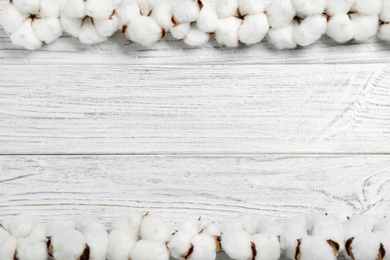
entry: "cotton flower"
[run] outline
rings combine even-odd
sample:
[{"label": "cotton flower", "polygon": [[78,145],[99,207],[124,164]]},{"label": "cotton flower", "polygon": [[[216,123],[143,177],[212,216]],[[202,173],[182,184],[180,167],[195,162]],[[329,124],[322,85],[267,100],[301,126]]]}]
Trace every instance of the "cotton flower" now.
[{"label": "cotton flower", "polygon": [[346,251],[346,255],[347,259],[360,260],[367,260],[371,259],[375,260],[379,260],[383,259],[386,253],[383,245],[377,235],[371,232],[362,232],[348,239],[345,244]]},{"label": "cotton flower", "polygon": [[10,35],[11,41],[15,45],[23,47],[29,50],[35,50],[40,48],[45,43],[47,44],[52,42],[62,35],[63,31],[59,18],[59,4],[58,0],[34,0],[30,1],[16,0],[12,0],[5,5],[0,13],[0,23],[6,32],[6,33]]},{"label": "cotton flower", "polygon": [[92,216],[80,216],[72,220],[63,220],[55,222],[50,226],[48,231],[49,243],[48,241],[50,255],[54,257],[57,260],[72,260],[80,259],[103,260],[106,258],[108,243],[108,234],[103,225],[99,221],[98,219]]},{"label": "cotton flower", "polygon": [[380,23],[378,35],[379,38],[385,41],[390,41],[390,0],[382,0],[382,10],[379,17],[380,19]]},{"label": "cotton flower", "polygon": [[48,252],[46,246],[47,239],[45,235],[45,227],[37,221],[35,217],[24,215],[20,215],[14,217],[8,218],[3,221],[0,226],[0,259],[37,260],[46,260],[48,256]]},{"label": "cotton flower", "polygon": [[240,260],[250,259],[265,260],[280,259],[281,250],[278,238],[280,236],[281,232],[280,226],[270,218],[255,214],[249,213],[247,214],[243,214],[225,224],[222,230],[221,244],[224,251],[228,254],[230,258]]},{"label": "cotton flower", "polygon": [[106,40],[118,30],[119,26],[119,20],[116,11],[117,4],[116,4],[115,0],[107,0],[103,1],[99,0],[67,0],[64,5],[61,11],[61,23],[65,31],[74,37],[77,37],[83,44],[95,44],[100,43]]},{"label": "cotton flower", "polygon": [[201,218],[197,220],[188,220],[183,223],[176,232],[173,233],[167,245],[170,250],[172,256],[177,259],[206,260],[211,260],[216,259],[216,254],[221,248],[220,241],[220,237],[221,233],[218,227],[214,223],[206,221]]},{"label": "cotton flower", "polygon": [[112,229],[109,235],[107,259],[110,260],[126,260],[130,259],[135,260],[169,260],[169,252],[166,245],[171,235],[173,230],[171,226],[157,217],[150,215],[147,213],[134,213],[122,217],[113,223]]}]

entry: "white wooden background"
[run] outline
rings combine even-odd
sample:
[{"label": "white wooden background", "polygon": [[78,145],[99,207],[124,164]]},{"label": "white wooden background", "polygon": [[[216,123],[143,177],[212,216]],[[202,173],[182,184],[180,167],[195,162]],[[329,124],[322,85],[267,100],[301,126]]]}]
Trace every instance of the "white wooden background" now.
[{"label": "white wooden background", "polygon": [[134,45],[119,34],[101,45],[84,46],[67,35],[38,51],[32,52],[13,46],[4,31],[0,28],[0,218],[18,213],[33,213],[47,223],[54,219],[89,213],[96,214],[107,224],[120,215],[130,211],[150,211],[174,222],[190,216],[203,216],[221,222],[243,211],[256,211],[281,220],[297,215],[317,211],[331,212],[342,218],[355,213],[390,214],[390,45],[374,39],[364,43],[339,45],[326,38],[311,47],[288,51],[277,51],[267,43],[233,49],[220,47],[213,41],[202,48],[191,48],[170,38],[149,48]]}]

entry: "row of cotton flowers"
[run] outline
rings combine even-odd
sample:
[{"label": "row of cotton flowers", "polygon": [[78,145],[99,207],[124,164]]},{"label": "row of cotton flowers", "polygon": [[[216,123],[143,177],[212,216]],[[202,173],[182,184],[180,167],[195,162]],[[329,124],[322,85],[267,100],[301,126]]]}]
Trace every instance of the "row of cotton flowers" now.
[{"label": "row of cotton flowers", "polygon": [[266,37],[277,49],[289,49],[313,44],[325,34],[340,43],[352,41],[360,42],[376,36],[385,41],[390,41],[390,0],[272,0],[268,5],[262,0],[100,0],[66,0],[62,4],[57,0],[8,0],[0,14],[0,23],[10,36],[12,43],[30,50],[35,50],[56,40],[65,32],[77,38],[84,44],[97,44],[105,41],[117,31],[122,31],[130,41],[143,45],[149,46],[160,40],[169,32],[175,38],[191,46],[200,46],[208,42],[210,37],[215,37],[218,43],[225,46],[233,47],[243,44],[249,45],[259,43]]},{"label": "row of cotton flowers", "polygon": [[67,260],[167,260],[171,257],[176,259],[207,260],[216,259],[218,252],[225,251],[230,258],[238,260],[276,260],[283,256],[293,260],[333,260],[343,254],[347,259],[360,260],[389,260],[390,256],[385,253],[390,251],[390,219],[366,215],[357,215],[342,221],[330,215],[317,213],[290,219],[281,224],[268,217],[254,213],[246,213],[226,222],[221,226],[202,218],[184,220],[175,227],[162,219],[148,213],[133,213],[119,218],[113,223],[108,231],[98,219],[92,216],[80,216],[73,219],[56,221],[49,226],[45,226],[32,216],[22,215],[7,218],[0,222],[0,260],[44,260],[48,259]]}]

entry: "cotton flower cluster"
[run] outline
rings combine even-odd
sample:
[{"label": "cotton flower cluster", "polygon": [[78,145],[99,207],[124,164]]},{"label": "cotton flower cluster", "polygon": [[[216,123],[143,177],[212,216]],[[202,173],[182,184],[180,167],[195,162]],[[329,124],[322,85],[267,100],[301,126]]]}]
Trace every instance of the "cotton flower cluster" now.
[{"label": "cotton flower cluster", "polygon": [[390,249],[390,220],[386,218],[382,219],[379,219],[374,216],[369,216],[357,215],[344,222],[345,230],[345,255],[347,259],[358,260],[364,260],[368,259],[383,260],[381,259],[389,260],[390,256],[386,252],[388,253]]},{"label": "cotton flower cluster", "polygon": [[315,259],[322,260],[335,260],[339,254],[343,249],[344,229],[342,223],[332,216],[324,214],[312,214],[312,215],[294,218],[285,222],[282,229],[283,230],[280,241],[281,247],[289,259],[300,260],[311,260]]},{"label": "cotton flower cluster", "polygon": [[59,18],[60,7],[58,0],[31,0],[27,1],[23,0],[10,0],[3,8],[2,12],[0,14],[0,23],[6,32],[8,33],[13,44],[23,47],[29,50],[35,50],[40,48],[44,43],[49,44],[61,36],[63,31]]},{"label": "cotton flower cluster", "polygon": [[159,218],[146,213],[135,213],[119,218],[113,225],[109,237],[107,260],[126,260],[130,259],[135,260],[169,260],[169,251],[166,244],[167,244],[171,236],[173,229],[170,225]]},{"label": "cotton flower cluster", "polygon": [[269,28],[269,24],[265,12],[265,4],[264,0],[219,0],[217,3],[217,8],[218,20],[217,27],[215,31],[215,37],[218,43],[226,46],[233,47],[237,46],[241,43],[248,44],[254,44],[260,42],[266,35]]},{"label": "cotton flower cluster", "polygon": [[119,22],[116,12],[117,2],[114,0],[67,0],[64,5],[61,11],[61,21],[64,31],[75,37],[79,38],[80,41],[85,44],[93,44],[100,43],[106,40],[118,30]]},{"label": "cotton flower cluster", "polygon": [[21,260],[46,260],[48,256],[46,245],[47,240],[45,232],[45,226],[39,223],[35,217],[24,215],[19,215],[19,216],[7,218],[0,225],[0,259],[5,260],[12,260],[16,259]]},{"label": "cotton flower cluster", "polygon": [[307,46],[312,44],[319,39],[326,32],[327,20],[323,13],[327,4],[326,0],[273,0],[267,7],[268,20],[271,28],[268,33],[268,39],[277,49],[291,49],[300,46]]},{"label": "cotton flower cluster", "polygon": [[276,260],[280,258],[281,250],[278,238],[282,233],[280,225],[268,217],[252,213],[243,214],[228,222],[223,226],[222,233],[221,242],[223,250],[228,254],[230,258],[238,260],[245,260],[249,259],[260,260]]},{"label": "cotton flower cluster", "polygon": [[382,10],[382,0],[328,0],[326,11],[328,18],[327,35],[337,42],[343,43],[351,40],[362,41],[369,39],[377,34],[378,28],[379,15]]},{"label": "cotton flower cluster", "polygon": [[390,0],[382,0],[382,10],[379,17],[380,19],[380,24],[379,28],[378,37],[383,40],[388,41],[390,42]]},{"label": "cotton flower cluster", "polygon": [[108,233],[98,219],[92,216],[80,216],[72,220],[62,220],[54,222],[48,229],[47,233],[49,240],[47,244],[50,256],[57,260],[73,260],[82,259],[101,260],[105,260],[108,244]]},{"label": "cotton flower cluster", "polygon": [[220,239],[221,233],[218,227],[213,223],[200,218],[196,220],[187,220],[180,226],[178,230],[173,233],[168,244],[167,244],[171,254],[175,259],[200,260],[212,260],[216,259],[216,253],[220,251],[221,249]]}]

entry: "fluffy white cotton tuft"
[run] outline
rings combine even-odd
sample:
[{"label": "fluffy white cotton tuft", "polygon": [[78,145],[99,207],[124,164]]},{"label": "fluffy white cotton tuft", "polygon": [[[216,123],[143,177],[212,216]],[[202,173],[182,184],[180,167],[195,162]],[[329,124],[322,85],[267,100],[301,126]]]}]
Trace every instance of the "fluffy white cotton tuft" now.
[{"label": "fluffy white cotton tuft", "polygon": [[355,5],[354,3],[353,9],[357,11],[359,13],[365,15],[379,15],[382,10],[382,0],[369,0],[371,1],[363,0],[356,0]]},{"label": "fluffy white cotton tuft", "polygon": [[140,232],[142,239],[165,243],[166,242],[168,241],[171,236],[173,229],[170,224],[169,224],[158,217],[149,215],[148,215],[144,217],[140,227]]},{"label": "fluffy white cotton tuft", "polygon": [[192,238],[194,235],[184,231],[179,231],[174,233],[171,237],[169,242],[167,245],[169,249],[171,254],[173,258],[180,259],[184,257],[182,256],[187,256],[192,245],[191,242],[192,242]]},{"label": "fluffy white cotton tuft", "polygon": [[168,30],[172,25],[172,7],[168,2],[164,1],[158,1],[154,7],[151,16],[157,23],[160,27],[165,29]]},{"label": "fluffy white cotton tuft", "polygon": [[81,232],[74,229],[63,228],[59,230],[51,236],[51,243],[53,250],[53,257],[57,260],[62,260],[77,259],[83,252],[86,247],[86,240]]},{"label": "fluffy white cotton tuft", "polygon": [[163,37],[164,33],[161,27],[157,24],[155,20],[150,17],[146,16],[140,16],[137,18],[132,20],[128,26],[125,32],[126,37],[132,41],[145,46],[150,46],[156,42]]},{"label": "fluffy white cotton tuft", "polygon": [[265,14],[258,14],[256,15],[247,15],[244,19],[238,33],[239,34],[239,38],[242,43],[249,44],[254,44],[260,42],[266,35],[269,29],[269,26],[267,18]]},{"label": "fluffy white cotton tuft", "polygon": [[348,241],[351,241],[350,245],[347,249],[347,253],[353,255],[354,259],[355,260],[360,260],[377,259],[379,258],[377,258],[380,252],[380,243],[381,243],[377,235],[373,233],[369,232],[364,232],[358,234],[350,240]]},{"label": "fluffy white cotton tuft", "polygon": [[336,260],[337,257],[334,252],[332,248],[325,239],[322,238],[317,236],[307,236],[303,238],[302,239],[299,246],[300,250],[300,260],[314,260],[312,259],[321,260]]},{"label": "fluffy white cotton tuft", "polygon": [[237,16],[238,14],[239,3],[238,0],[218,0],[217,3],[216,9],[218,17],[221,19],[227,18],[233,16]]},{"label": "fluffy white cotton tuft", "polygon": [[134,238],[131,232],[125,232],[128,230],[115,229],[110,232],[108,242],[107,260],[127,260],[130,258],[130,254],[137,242]]},{"label": "fluffy white cotton tuft", "polygon": [[306,17],[301,23],[296,22],[294,23],[293,34],[294,41],[300,46],[307,46],[312,44],[321,38],[321,37],[326,31],[327,26],[327,22],[326,18],[322,15],[315,15]]},{"label": "fluffy white cotton tuft", "polygon": [[198,29],[202,31],[207,33],[211,33],[215,32],[216,29],[218,24],[218,16],[215,9],[209,5],[205,5],[202,9],[196,22]]},{"label": "fluffy white cotton tuft", "polygon": [[13,0],[12,3],[16,9],[18,9],[20,12],[21,13],[26,15],[31,14],[37,14],[41,8],[41,1],[39,0]]},{"label": "fluffy white cotton tuft", "polygon": [[143,240],[139,240],[141,241],[138,241],[131,253],[130,259],[135,260],[168,260],[169,258],[169,253],[168,249],[164,243],[161,243],[153,241]]},{"label": "fluffy white cotton tuft", "polygon": [[266,9],[267,9],[267,15],[269,24],[271,28],[275,29],[285,27],[289,25],[295,16],[296,12],[293,5],[291,0],[273,0],[268,5]]},{"label": "fluffy white cotton tuft", "polygon": [[215,32],[215,37],[218,43],[229,47],[235,47],[239,45],[239,37],[238,32],[240,27],[242,23],[242,20],[238,18],[234,17],[227,17],[229,18],[220,19],[218,22],[217,28]]},{"label": "fluffy white cotton tuft", "polygon": [[96,19],[108,19],[113,13],[115,9],[114,0],[103,0],[105,1],[99,0],[88,0],[86,1],[85,2],[85,14]]},{"label": "fluffy white cotton tuft", "polygon": [[242,16],[251,15],[258,15],[256,14],[264,13],[265,9],[265,4],[264,0],[238,0],[239,11]]},{"label": "fluffy white cotton tuft", "polygon": [[92,18],[88,17],[82,21],[82,26],[81,24],[80,30],[78,34],[79,41],[85,44],[95,44],[103,42],[108,39],[107,38],[107,37],[100,35],[95,26],[93,22]]},{"label": "fluffy white cotton tuft", "polygon": [[197,20],[199,16],[200,8],[200,7],[197,2],[198,1],[188,0],[182,0],[178,2],[173,6],[173,19],[177,24],[186,23],[192,22]]},{"label": "fluffy white cotton tuft", "polygon": [[347,14],[352,8],[356,0],[327,0],[327,2],[326,13],[331,16],[337,15],[340,14]]},{"label": "fluffy white cotton tuft", "polygon": [[378,30],[378,16],[374,15],[369,15],[353,14],[352,16],[351,14],[351,19],[354,29],[354,40],[359,41],[364,41],[376,35]]},{"label": "fluffy white cotton tuft", "polygon": [[333,16],[331,20],[327,22],[327,29],[326,31],[327,35],[337,42],[342,43],[344,43],[353,39],[355,27],[348,15],[344,14],[340,14]]},{"label": "fluffy white cotton tuft", "polygon": [[224,250],[230,258],[237,259],[250,259],[254,256],[252,255],[251,242],[251,236],[242,228],[240,223],[236,220],[232,220],[224,225],[222,232],[221,243]]},{"label": "fluffy white cotton tuft", "polygon": [[41,240],[42,241],[32,238],[23,238],[18,240],[17,257],[18,260],[45,260],[48,258],[48,254],[46,244],[45,242]]},{"label": "fluffy white cotton tuft", "polygon": [[184,43],[190,46],[201,46],[207,43],[210,37],[210,35],[196,28],[192,28],[185,37],[184,39]]},{"label": "fluffy white cotton tuft", "polygon": [[255,246],[257,251],[256,260],[275,260],[280,259],[281,251],[280,245],[278,239],[275,235],[271,234],[263,233],[265,234],[257,234],[253,235],[251,239]]},{"label": "fluffy white cotton tuft", "polygon": [[286,26],[281,28],[271,28],[268,32],[268,41],[274,45],[277,49],[292,49],[297,47],[297,45],[294,39],[293,35],[293,31],[294,29],[293,24],[290,24]]},{"label": "fluffy white cotton tuft", "polygon": [[325,0],[292,0],[293,5],[298,15],[302,16],[306,16],[317,15],[322,14],[325,10],[327,5],[327,1]]},{"label": "fluffy white cotton tuft", "polygon": [[171,28],[170,31],[172,35],[175,39],[183,40],[190,31],[191,27],[189,23],[184,23],[180,24]]},{"label": "fluffy white cotton tuft", "polygon": [[212,260],[216,259],[216,246],[215,239],[212,237],[206,234],[201,234],[197,235],[192,239],[193,251],[190,258],[192,260]]},{"label": "fluffy white cotton tuft", "polygon": [[4,29],[7,34],[11,34],[14,32],[22,25],[25,18],[12,4],[7,4],[3,6],[3,8],[0,13],[0,23],[1,25]]},{"label": "fluffy white cotton tuft", "polygon": [[384,22],[390,22],[390,0],[382,0],[382,10],[380,14],[380,20]]}]

